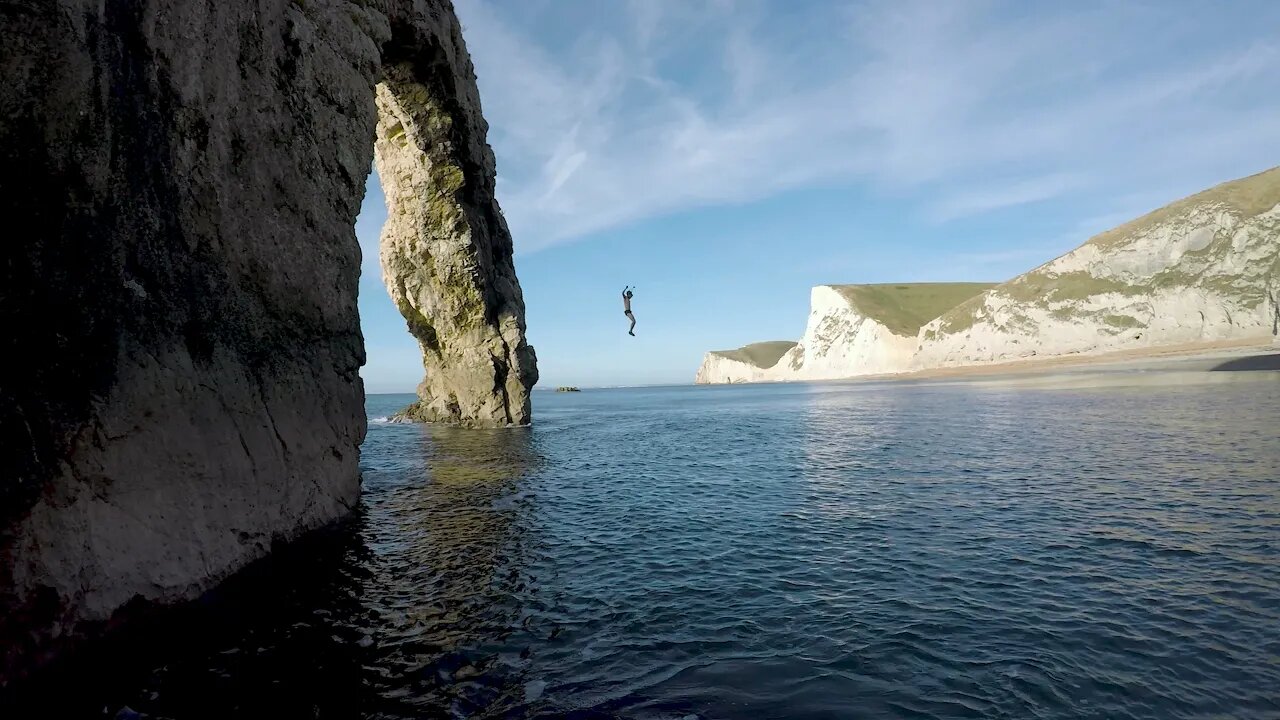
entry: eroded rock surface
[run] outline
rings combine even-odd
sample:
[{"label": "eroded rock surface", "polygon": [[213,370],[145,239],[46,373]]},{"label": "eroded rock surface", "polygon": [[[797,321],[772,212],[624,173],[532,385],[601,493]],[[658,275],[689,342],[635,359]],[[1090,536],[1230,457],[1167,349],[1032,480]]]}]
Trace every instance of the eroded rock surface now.
[{"label": "eroded rock surface", "polygon": [[695,376],[695,384],[725,384],[769,381],[774,368],[781,358],[796,347],[798,343],[791,341],[768,341],[759,343],[755,343],[732,350],[709,351],[705,356]]},{"label": "eroded rock surface", "polygon": [[961,366],[1073,354],[1083,355],[1187,343],[1274,339],[1280,331],[1280,167],[1218,186],[1179,201],[1091,239],[1069,253],[997,287],[941,316],[921,330],[914,368]]},{"label": "eroded rock surface", "polygon": [[466,88],[471,96],[454,95],[455,102],[446,102],[439,80],[423,75],[409,62],[386,67],[377,94],[379,117],[375,158],[386,196],[388,216],[379,245],[385,284],[421,349],[426,376],[418,388],[419,400],[401,415],[401,419],[490,427],[530,423],[530,391],[538,378],[533,348],[526,343],[524,302],[512,263],[512,240],[494,196],[495,168],[493,153],[484,141],[485,129],[473,83]]},{"label": "eroded rock surface", "polygon": [[415,215],[422,221],[462,222],[467,230],[418,234],[433,251],[446,244],[454,255],[431,255],[441,272],[420,268],[411,302],[455,325],[490,323],[506,349],[485,333],[447,335],[450,381],[476,388],[466,362],[506,363],[510,380],[491,387],[493,404],[463,393],[457,413],[525,421],[533,355],[523,344],[523,310],[510,266],[510,243],[492,198],[493,174],[471,66],[448,0],[262,0],[243,2],[0,1],[0,208],[13,230],[0,245],[0,317],[6,368],[0,386],[0,685],[139,607],[193,598],[272,547],[346,514],[359,497],[358,448],[366,428],[359,368],[365,356],[356,306],[360,253],[353,230],[372,156],[377,112],[375,89],[385,63],[390,83],[417,83],[447,122],[419,146],[428,167],[441,151],[455,169],[416,189],[457,199],[447,216]]}]

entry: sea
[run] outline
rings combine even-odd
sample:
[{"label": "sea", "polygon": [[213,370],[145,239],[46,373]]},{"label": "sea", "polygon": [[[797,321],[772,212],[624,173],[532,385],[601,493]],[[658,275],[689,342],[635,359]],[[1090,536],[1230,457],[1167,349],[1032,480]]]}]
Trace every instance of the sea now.
[{"label": "sea", "polygon": [[99,717],[218,718],[665,718],[687,720],[793,718],[1280,718],[1280,371],[1152,372],[1138,370],[994,380],[659,387],[534,393],[534,426],[486,432],[386,422],[412,396],[369,395],[369,432],[362,451],[363,501],[354,517],[320,537],[286,549],[150,635],[120,647],[50,705]]}]

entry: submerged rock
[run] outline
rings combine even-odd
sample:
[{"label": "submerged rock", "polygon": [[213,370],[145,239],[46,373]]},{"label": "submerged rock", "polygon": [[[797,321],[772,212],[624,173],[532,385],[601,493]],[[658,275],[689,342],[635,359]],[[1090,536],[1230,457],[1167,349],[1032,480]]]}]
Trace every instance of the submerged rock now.
[{"label": "submerged rock", "polygon": [[4,6],[0,40],[0,211],[25,227],[0,245],[0,337],[8,369],[0,386],[0,685],[149,606],[191,599],[273,547],[345,515],[359,498],[358,450],[366,429],[360,368],[365,357],[356,306],[360,251],[353,231],[373,153],[376,125],[381,144],[403,142],[382,180],[394,204],[390,278],[420,340],[436,336],[422,399],[432,418],[483,424],[528,422],[527,388],[537,379],[506,229],[492,196],[494,173],[471,64],[448,0],[195,3],[166,0],[133,3],[50,0]]}]

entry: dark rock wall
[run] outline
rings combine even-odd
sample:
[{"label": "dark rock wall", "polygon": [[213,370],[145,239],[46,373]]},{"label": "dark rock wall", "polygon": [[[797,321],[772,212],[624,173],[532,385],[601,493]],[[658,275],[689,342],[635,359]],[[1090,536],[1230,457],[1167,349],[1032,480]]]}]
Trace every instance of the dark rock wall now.
[{"label": "dark rock wall", "polygon": [[0,244],[0,317],[5,369],[0,381],[0,684],[126,616],[129,608],[192,598],[280,542],[343,516],[359,498],[358,449],[366,429],[359,367],[365,360],[356,304],[360,254],[353,229],[370,166],[376,116],[374,89],[388,47],[403,60],[446,69],[479,119],[473,73],[448,1],[262,0],[229,3],[164,0],[0,0],[0,215],[9,225]]}]

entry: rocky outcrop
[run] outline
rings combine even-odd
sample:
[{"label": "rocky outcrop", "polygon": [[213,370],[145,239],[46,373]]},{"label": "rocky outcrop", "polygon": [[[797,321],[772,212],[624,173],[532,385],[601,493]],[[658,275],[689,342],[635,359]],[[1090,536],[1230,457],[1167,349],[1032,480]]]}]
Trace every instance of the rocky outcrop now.
[{"label": "rocky outcrop", "polygon": [[995,288],[945,314],[922,329],[914,368],[949,367],[1074,354],[1091,354],[1185,343],[1275,338],[1280,325],[1280,167],[1199,193],[1093,238],[1067,254]]},{"label": "rocky outcrop", "polygon": [[943,311],[970,298],[992,285],[975,283],[917,283],[913,284],[816,286],[811,291],[810,312],[803,337],[769,364],[747,362],[724,351],[708,353],[694,379],[698,383],[810,381],[899,372],[908,368],[916,348],[916,333],[920,327]]},{"label": "rocky outcrop", "polygon": [[[534,349],[526,343],[524,302],[512,263],[512,240],[494,196],[495,161],[486,139],[474,83],[462,83],[458,77],[424,78],[410,62],[387,66],[377,92],[379,115],[375,158],[386,194],[388,218],[382,232],[380,252],[385,284],[420,346],[426,374],[418,389],[418,401],[399,416],[403,419],[486,427],[529,424],[531,418],[529,392],[538,379]],[[469,81],[470,67],[460,43],[453,47],[455,69],[465,64]]]},{"label": "rocky outcrop", "polygon": [[[514,422],[528,417],[518,383],[532,383],[532,354],[524,349],[522,308],[510,263],[510,244],[492,197],[493,173],[472,72],[451,7],[446,0],[268,0],[216,3],[51,1],[0,4],[0,210],[25,230],[0,244],[0,316],[7,369],[0,387],[0,684],[127,615],[123,610],[194,597],[273,546],[345,514],[359,496],[358,448],[366,428],[359,368],[364,360],[356,303],[360,256],[353,229],[370,164],[377,115],[375,88],[385,63],[389,90],[413,122],[427,122],[415,187],[432,198],[454,198],[412,211],[412,222],[451,224],[448,232],[419,232],[415,281],[406,277],[404,297],[426,323],[484,329],[451,335],[442,374],[457,385],[458,420],[473,412],[487,423],[504,406]],[[482,360],[494,400],[486,405],[464,368]],[[405,196],[397,174],[383,185],[393,197]],[[435,173],[439,156],[453,169]]]}]

